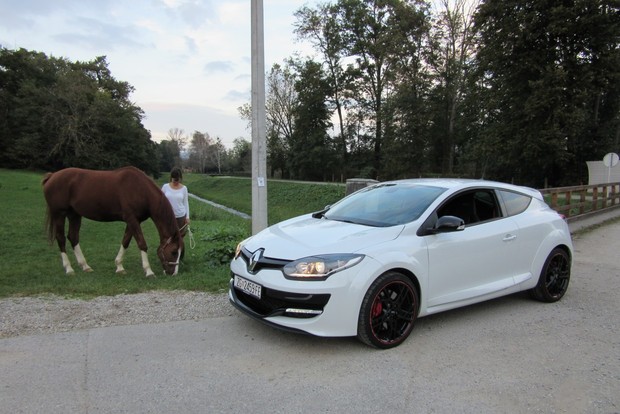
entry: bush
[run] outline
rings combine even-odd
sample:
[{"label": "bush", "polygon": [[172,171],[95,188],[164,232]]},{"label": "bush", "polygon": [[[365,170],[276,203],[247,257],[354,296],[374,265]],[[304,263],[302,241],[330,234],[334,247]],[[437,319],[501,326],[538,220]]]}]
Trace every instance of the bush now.
[{"label": "bush", "polygon": [[236,247],[238,243],[247,237],[247,231],[240,227],[235,227],[221,225],[210,229],[201,240],[208,244],[205,253],[205,264],[209,267],[218,267],[224,264],[230,263],[234,256]]}]

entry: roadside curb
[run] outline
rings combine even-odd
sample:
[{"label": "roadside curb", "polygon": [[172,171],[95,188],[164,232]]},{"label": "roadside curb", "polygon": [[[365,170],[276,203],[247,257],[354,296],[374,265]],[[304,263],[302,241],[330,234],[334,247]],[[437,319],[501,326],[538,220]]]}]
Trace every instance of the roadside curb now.
[{"label": "roadside curb", "polygon": [[620,205],[611,207],[604,210],[600,210],[593,212],[569,218],[568,223],[570,232],[573,233],[598,225],[602,224],[608,221],[620,218]]}]

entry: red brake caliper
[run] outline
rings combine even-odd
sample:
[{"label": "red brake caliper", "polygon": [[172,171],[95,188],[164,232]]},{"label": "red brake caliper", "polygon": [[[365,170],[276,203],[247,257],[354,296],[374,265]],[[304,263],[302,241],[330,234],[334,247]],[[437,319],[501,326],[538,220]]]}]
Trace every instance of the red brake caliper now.
[{"label": "red brake caliper", "polygon": [[381,301],[376,301],[374,305],[372,310],[371,315],[373,318],[378,317],[381,313],[383,308],[382,303]]}]

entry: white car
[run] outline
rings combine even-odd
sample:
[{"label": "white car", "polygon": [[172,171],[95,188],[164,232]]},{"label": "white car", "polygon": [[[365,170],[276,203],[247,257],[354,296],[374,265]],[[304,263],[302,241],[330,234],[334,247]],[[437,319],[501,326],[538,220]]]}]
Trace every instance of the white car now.
[{"label": "white car", "polygon": [[410,334],[416,318],[529,289],[534,298],[547,302],[558,301],[565,293],[569,284],[573,246],[566,220],[545,203],[540,192],[530,188],[482,180],[432,179],[413,179],[380,183],[355,192],[322,211],[297,217],[272,226],[241,242],[231,263],[230,301],[237,309],[263,322],[280,328],[323,336],[356,336],[367,344],[380,348],[390,348],[401,344]]}]

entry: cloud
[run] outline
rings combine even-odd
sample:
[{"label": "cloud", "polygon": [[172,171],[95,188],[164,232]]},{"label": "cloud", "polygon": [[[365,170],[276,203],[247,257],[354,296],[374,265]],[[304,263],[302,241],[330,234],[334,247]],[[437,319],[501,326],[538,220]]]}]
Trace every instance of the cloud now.
[{"label": "cloud", "polygon": [[213,61],[207,63],[204,68],[205,74],[224,73],[228,73],[233,72],[234,68],[234,64],[229,61]]},{"label": "cloud", "polygon": [[189,1],[190,2],[185,2],[178,7],[178,11],[183,21],[193,28],[200,27],[206,24],[214,21],[215,13],[210,1],[205,2]]},{"label": "cloud", "polygon": [[56,40],[69,44],[73,44],[77,43],[89,48],[98,49],[115,49],[118,47],[145,47],[146,45],[137,39],[140,39],[139,32],[135,26],[121,25],[111,24],[91,18],[76,18],[69,21],[69,26],[74,28],[75,32],[64,32],[51,36]]},{"label": "cloud", "polygon": [[250,100],[251,92],[250,90],[242,91],[235,90],[231,90],[224,96],[224,100],[228,101],[237,102],[242,101],[247,102]]}]

